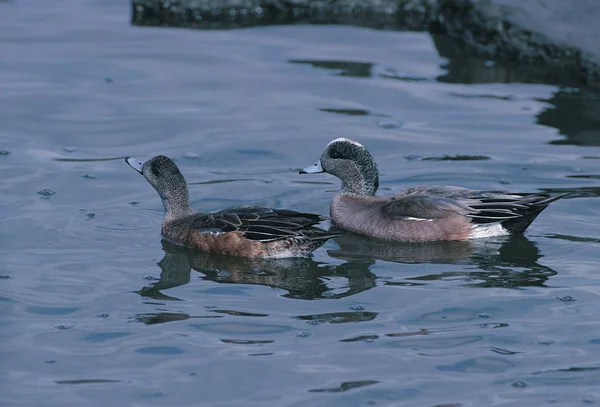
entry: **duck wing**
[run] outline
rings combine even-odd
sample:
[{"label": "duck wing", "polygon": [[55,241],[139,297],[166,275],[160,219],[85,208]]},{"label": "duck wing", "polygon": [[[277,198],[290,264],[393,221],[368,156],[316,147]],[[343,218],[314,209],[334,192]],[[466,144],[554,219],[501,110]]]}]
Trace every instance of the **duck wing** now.
[{"label": "duck wing", "polygon": [[218,234],[233,232],[242,232],[244,237],[248,239],[263,242],[267,242],[299,237],[314,239],[326,239],[338,235],[329,233],[320,228],[312,227],[328,218],[319,215],[294,211],[254,206],[239,206],[226,209],[215,213],[195,215],[190,227],[197,230],[201,233]]},{"label": "duck wing", "polygon": [[[408,189],[392,198],[383,208],[386,214],[395,218],[435,219],[452,214],[466,215],[475,224],[514,221],[520,218],[528,224],[544,209],[551,203],[568,195],[568,193],[555,195],[543,193],[514,193],[510,194],[494,191],[478,191],[459,187],[428,186]],[[512,222],[521,225],[523,221]]]},{"label": "duck wing", "polygon": [[553,202],[571,194],[567,193],[554,195],[543,193],[509,194],[498,194],[494,193],[473,191],[471,195],[456,199],[460,203],[468,206],[472,210],[469,216],[474,224],[483,224],[487,223],[500,222],[509,229],[515,231],[522,231],[534,220],[537,215]]},{"label": "duck wing", "polygon": [[399,220],[430,220],[437,219],[452,215],[460,214],[465,216],[472,212],[472,209],[467,206],[461,204],[457,201],[452,199],[446,198],[419,196],[407,196],[403,197],[393,197],[383,203],[381,207],[382,214],[384,218]]}]

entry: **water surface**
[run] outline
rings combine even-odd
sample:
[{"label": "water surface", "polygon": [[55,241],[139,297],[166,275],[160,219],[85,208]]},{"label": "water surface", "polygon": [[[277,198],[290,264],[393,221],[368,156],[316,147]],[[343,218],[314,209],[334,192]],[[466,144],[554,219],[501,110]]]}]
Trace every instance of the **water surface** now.
[{"label": "water surface", "polygon": [[[40,0],[0,2],[0,201],[2,205],[0,237],[1,367],[0,404],[9,406],[122,405],[306,406],[435,405],[472,406],[573,405],[600,402],[600,328],[598,324],[600,241],[600,101],[599,94],[517,66],[506,66],[456,53],[427,33],[387,32],[339,26],[288,26],[226,31],[207,31],[131,27],[126,1],[66,1],[59,7]],[[358,139],[375,155],[381,172],[381,194],[387,195],[420,184],[450,184],[483,189],[508,189],[521,192],[575,191],[573,199],[559,201],[542,213],[524,236],[465,243],[390,246],[352,235],[329,242],[308,259],[257,261],[189,253],[161,242],[159,227],[163,208],[154,190],[121,160],[127,154],[143,159],[162,153],[174,158],[189,181],[194,208],[207,211],[248,202],[326,214],[339,182],[327,175],[299,176],[297,170],[315,161],[328,141],[343,136]]]}]

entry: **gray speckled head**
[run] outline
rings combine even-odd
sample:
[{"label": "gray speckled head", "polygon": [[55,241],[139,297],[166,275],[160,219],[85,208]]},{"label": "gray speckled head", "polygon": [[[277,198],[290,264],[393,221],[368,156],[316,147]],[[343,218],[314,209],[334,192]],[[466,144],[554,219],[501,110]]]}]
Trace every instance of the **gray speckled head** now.
[{"label": "gray speckled head", "polygon": [[163,155],[158,155],[143,163],[129,156],[125,160],[130,166],[142,174],[158,193],[162,200],[165,211],[165,220],[169,220],[192,214],[189,199],[187,184],[185,179],[175,163],[169,158]]},{"label": "gray speckled head", "polygon": [[346,138],[339,138],[332,141],[328,144],[323,152],[319,162],[302,170],[301,173],[305,173],[326,172],[339,178],[342,182],[341,193],[363,196],[374,196],[379,186],[379,174],[375,161],[367,149],[357,142]]}]

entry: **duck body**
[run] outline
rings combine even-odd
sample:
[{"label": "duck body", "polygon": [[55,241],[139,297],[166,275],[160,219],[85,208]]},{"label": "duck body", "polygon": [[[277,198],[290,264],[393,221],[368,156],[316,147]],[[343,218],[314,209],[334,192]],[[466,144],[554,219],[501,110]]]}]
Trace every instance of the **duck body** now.
[{"label": "duck body", "polygon": [[523,233],[540,212],[563,195],[533,194],[504,194],[497,192],[478,191],[455,187],[430,186],[409,189],[392,197],[364,197],[337,193],[332,202],[330,211],[333,224],[343,229],[376,238],[412,242],[447,240],[460,240],[507,235],[513,233]]},{"label": "duck body", "polygon": [[329,172],[342,180],[342,188],[332,201],[330,211],[332,222],[341,229],[376,238],[408,242],[419,242],[449,240],[461,240],[506,235],[513,233],[523,233],[535,218],[551,203],[567,195],[505,193],[493,191],[479,191],[453,186],[425,186],[408,189],[391,197],[375,196],[379,183],[377,167],[370,153],[360,144],[352,140],[341,138],[329,143],[318,162],[304,169],[301,173]]},{"label": "duck body", "polygon": [[322,245],[330,238],[341,234],[328,232],[315,226],[328,218],[319,215],[281,209],[274,209],[258,206],[239,206],[212,213],[195,213],[190,206],[187,183],[175,163],[168,157],[159,155],[143,163],[129,156],[125,160],[130,166],[143,175],[159,194],[163,203],[165,214],[161,229],[162,235],[174,244],[210,253],[255,258],[271,258],[304,257]]},{"label": "duck body", "polygon": [[205,214],[198,213],[162,222],[161,234],[174,244],[197,249],[203,252],[254,258],[275,258],[302,257],[315,250],[336,234],[330,234],[314,225],[327,219],[318,215],[287,210],[280,210],[254,206],[240,206],[226,209],[215,213]]}]

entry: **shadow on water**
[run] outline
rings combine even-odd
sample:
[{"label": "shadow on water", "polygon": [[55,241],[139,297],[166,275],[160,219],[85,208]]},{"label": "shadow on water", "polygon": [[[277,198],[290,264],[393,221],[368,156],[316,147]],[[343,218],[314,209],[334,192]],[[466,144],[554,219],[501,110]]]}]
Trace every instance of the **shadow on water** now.
[{"label": "shadow on water", "polygon": [[428,274],[422,276],[406,278],[410,281],[395,282],[385,281],[389,285],[412,285],[423,284],[427,281],[461,277],[465,279],[470,287],[497,287],[516,288],[530,286],[545,286],[547,279],[557,274],[554,270],[537,262],[542,256],[535,244],[523,235],[514,235],[492,239],[467,241],[416,243],[396,243],[383,241],[353,234],[347,234],[334,238],[340,247],[336,250],[329,250],[328,254],[332,257],[349,261],[368,258],[398,263],[409,263],[454,264],[467,266],[466,270]]}]

